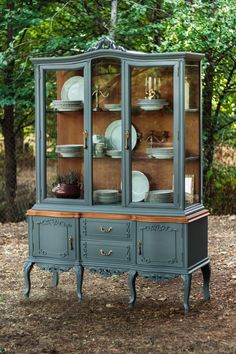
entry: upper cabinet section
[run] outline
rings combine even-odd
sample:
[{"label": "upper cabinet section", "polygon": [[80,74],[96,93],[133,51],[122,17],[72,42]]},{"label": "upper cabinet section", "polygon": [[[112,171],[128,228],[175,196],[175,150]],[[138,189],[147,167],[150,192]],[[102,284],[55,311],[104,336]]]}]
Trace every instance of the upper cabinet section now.
[{"label": "upper cabinet section", "polygon": [[41,171],[42,181],[45,180],[45,184],[43,184],[44,193],[44,197],[72,199],[84,200],[85,161],[86,151],[88,148],[88,130],[85,125],[84,105],[85,97],[85,70],[83,66],[72,70],[46,70],[44,76],[45,80],[42,89],[44,98],[41,102],[45,104],[44,110],[42,111],[45,115],[40,122],[42,126],[42,132],[41,137],[45,143],[41,145],[41,152],[45,159],[45,166],[43,162]]},{"label": "upper cabinet section", "polygon": [[37,157],[37,204],[46,203],[57,204],[57,208],[64,208],[71,204],[75,210],[85,206],[96,210],[121,211],[125,208],[142,209],[147,213],[151,210],[167,210],[191,208],[201,203],[201,134],[200,55],[180,53],[160,54],[149,54],[125,51],[119,47],[110,45],[106,47],[98,47],[89,52],[74,57],[60,58],[34,58],[36,77]]},{"label": "upper cabinet section", "polygon": [[92,182],[93,198],[93,204],[116,206],[122,204],[121,190],[122,172],[122,152],[123,148],[122,144],[121,95],[121,60],[110,57],[108,58],[101,58],[92,60],[91,80],[92,110]]},{"label": "upper cabinet section", "polygon": [[175,177],[178,173],[178,166],[174,167],[178,152],[176,137],[178,136],[178,117],[174,110],[174,100],[175,95],[174,82],[177,83],[177,72],[178,62],[174,65],[167,62],[158,64],[158,62],[148,65],[140,62],[129,67],[130,81],[130,105],[131,127],[130,131],[131,137],[130,147],[131,157],[130,173],[131,179],[132,193],[130,202],[140,206],[148,207],[159,206],[168,206],[173,205],[174,199],[177,204],[177,181]]},{"label": "upper cabinet section", "polygon": [[200,110],[201,106],[200,93],[200,63],[196,61],[186,61],[185,64],[185,130],[185,200],[185,207],[188,207],[194,204],[201,202],[201,190],[202,186],[201,175],[201,167],[202,163],[201,158],[201,114]]}]

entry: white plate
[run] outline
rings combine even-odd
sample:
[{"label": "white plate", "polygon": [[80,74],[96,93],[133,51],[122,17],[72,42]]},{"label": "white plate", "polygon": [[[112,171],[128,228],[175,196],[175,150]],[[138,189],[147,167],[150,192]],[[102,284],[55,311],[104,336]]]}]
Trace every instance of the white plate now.
[{"label": "white plate", "polygon": [[64,84],[61,91],[61,96],[62,100],[75,101],[77,100],[84,101],[84,77],[78,76],[74,76],[67,80]]},{"label": "white plate", "polygon": [[[107,141],[110,150],[122,150],[122,127],[121,120],[115,120],[117,121],[113,121],[107,128],[105,133],[105,137]],[[137,133],[133,125],[132,126],[132,141],[131,146],[132,144],[132,150],[133,150],[137,142]]]},{"label": "white plate", "polygon": [[137,202],[141,201],[145,198],[145,194],[148,192],[149,192],[150,187],[149,182],[146,176],[142,172],[138,171],[132,171],[132,200],[133,202]]}]

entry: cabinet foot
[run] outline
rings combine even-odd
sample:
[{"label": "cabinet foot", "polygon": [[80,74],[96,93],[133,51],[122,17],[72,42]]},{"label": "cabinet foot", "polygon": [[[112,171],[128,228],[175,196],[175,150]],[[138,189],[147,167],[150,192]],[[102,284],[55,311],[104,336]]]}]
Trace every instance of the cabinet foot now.
[{"label": "cabinet foot", "polygon": [[59,275],[58,271],[53,271],[52,276],[52,284],[51,282],[52,286],[53,287],[57,287],[59,282]]},{"label": "cabinet foot", "polygon": [[24,268],[23,269],[25,281],[25,286],[24,293],[25,297],[29,297],[30,289],[31,288],[30,273],[33,267],[34,263],[30,261],[26,261],[24,264]]},{"label": "cabinet foot", "polygon": [[181,276],[184,284],[184,309],[185,315],[189,310],[189,297],[191,289],[191,286],[192,274],[186,274]]},{"label": "cabinet foot", "polygon": [[85,267],[77,265],[79,266],[75,266],[75,270],[77,281],[77,295],[79,303],[81,300],[82,302],[82,288],[83,278],[84,268]]},{"label": "cabinet foot", "polygon": [[210,299],[209,287],[211,272],[210,263],[207,264],[201,268],[201,269],[203,276],[203,293],[205,301]]},{"label": "cabinet foot", "polygon": [[129,307],[132,307],[134,304],[136,299],[136,295],[135,282],[137,276],[137,272],[135,271],[129,271],[128,274],[128,283],[130,291],[130,294]]}]

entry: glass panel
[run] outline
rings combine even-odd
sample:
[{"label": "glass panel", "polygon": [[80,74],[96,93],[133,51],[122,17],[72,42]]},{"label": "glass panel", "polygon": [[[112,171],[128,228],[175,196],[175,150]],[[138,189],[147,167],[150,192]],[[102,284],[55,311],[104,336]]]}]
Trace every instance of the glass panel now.
[{"label": "glass panel", "polygon": [[144,67],[140,68],[136,67],[132,68],[131,73],[131,103],[132,107],[131,122],[131,139],[132,151],[131,155],[132,163],[132,174],[131,178],[132,190],[132,202],[155,203],[173,203],[174,157],[174,151],[173,147],[174,139],[173,106],[173,67],[156,67]]},{"label": "glass panel", "polygon": [[83,187],[84,177],[84,151],[83,142],[84,120],[83,102],[84,98],[84,84],[83,69],[73,71],[46,71],[46,95],[45,99],[46,103],[45,111],[46,119],[46,131],[45,135],[46,143],[46,174],[47,196],[52,197],[59,198],[84,199]]},{"label": "glass panel", "polygon": [[122,140],[121,117],[121,68],[120,61],[113,58],[107,58],[105,59],[97,59],[92,62],[92,101],[93,107],[92,112],[93,169],[93,200],[94,204],[116,205],[121,203],[121,162]]},{"label": "glass panel", "polygon": [[201,198],[200,193],[200,127],[200,109],[199,111],[200,103],[200,66],[199,62],[186,62],[185,71],[185,155],[186,159],[185,164],[185,200],[186,206],[196,203],[200,202]]}]

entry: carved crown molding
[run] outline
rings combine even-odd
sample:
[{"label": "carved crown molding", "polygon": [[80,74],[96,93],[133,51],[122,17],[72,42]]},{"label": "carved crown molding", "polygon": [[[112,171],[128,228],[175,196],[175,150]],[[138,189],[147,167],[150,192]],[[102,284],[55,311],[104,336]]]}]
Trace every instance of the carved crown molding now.
[{"label": "carved crown molding", "polygon": [[87,51],[88,52],[94,51],[102,49],[109,49],[121,51],[125,52],[127,50],[123,47],[118,45],[112,40],[108,37],[103,37],[97,42],[95,46],[89,48]]}]

